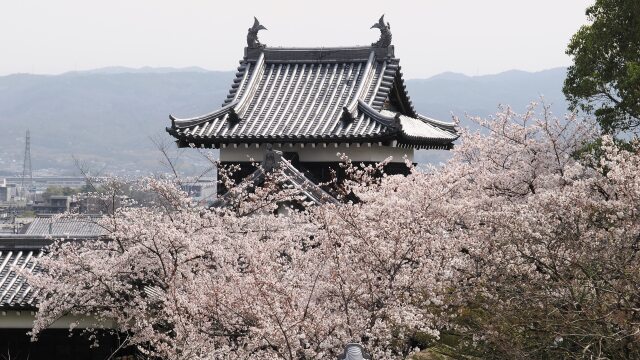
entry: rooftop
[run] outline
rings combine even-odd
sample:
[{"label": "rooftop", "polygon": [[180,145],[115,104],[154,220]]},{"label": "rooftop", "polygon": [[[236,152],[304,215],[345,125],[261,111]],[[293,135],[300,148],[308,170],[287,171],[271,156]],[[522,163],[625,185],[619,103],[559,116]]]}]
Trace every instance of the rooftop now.
[{"label": "rooftop", "polygon": [[248,43],[228,96],[219,108],[207,114],[191,118],[178,118],[170,115],[171,125],[166,130],[178,139],[178,145],[185,148],[189,146],[223,148],[231,144],[296,143],[350,143],[381,142],[393,146],[448,149],[458,136],[452,123],[441,122],[418,114],[414,109],[405,87],[399,59],[395,57],[388,26],[382,19],[374,27],[381,28],[381,39],[370,46],[294,48],[267,47],[257,41],[258,22],[249,30]]},{"label": "rooftop", "polygon": [[63,238],[67,241],[73,241],[96,240],[100,236],[92,235],[86,235],[82,236],[78,235],[73,236],[57,233],[53,235],[45,234],[35,234],[0,234],[0,309],[7,308],[25,309],[33,308],[37,305],[38,295],[19,272],[23,271],[32,272],[41,271],[37,264],[38,259],[45,253],[46,247],[54,242],[54,239]]},{"label": "rooftop", "polygon": [[72,218],[38,217],[26,228],[25,235],[50,235],[54,237],[64,236],[65,237],[88,237],[86,236],[95,237],[100,236],[105,234],[105,230],[98,224],[98,218],[91,217],[81,218],[76,217]]},{"label": "rooftop", "polygon": [[18,275],[18,271],[29,271],[27,272],[37,271],[36,266],[36,260],[43,254],[43,250],[39,248],[5,250],[0,247],[0,308],[30,308],[35,306],[35,293],[22,276]]}]

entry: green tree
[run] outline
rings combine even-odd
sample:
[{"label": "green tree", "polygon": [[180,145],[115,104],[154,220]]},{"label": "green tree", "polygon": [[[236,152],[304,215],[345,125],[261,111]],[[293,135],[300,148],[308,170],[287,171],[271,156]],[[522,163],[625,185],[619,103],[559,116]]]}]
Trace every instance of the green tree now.
[{"label": "green tree", "polygon": [[570,104],[572,110],[582,110],[595,115],[604,132],[614,134],[624,131],[637,130],[640,126],[640,0],[596,0],[595,4],[586,9],[586,14],[591,23],[580,28],[568,45],[567,54],[573,57],[574,64],[569,67],[563,90]]}]

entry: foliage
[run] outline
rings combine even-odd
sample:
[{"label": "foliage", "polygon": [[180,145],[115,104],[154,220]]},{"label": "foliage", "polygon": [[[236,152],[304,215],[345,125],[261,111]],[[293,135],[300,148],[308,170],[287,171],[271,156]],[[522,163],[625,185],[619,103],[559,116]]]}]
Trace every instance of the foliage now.
[{"label": "foliage", "polygon": [[468,293],[466,304],[458,309],[457,323],[460,333],[467,337],[466,345],[475,343],[475,354],[480,349],[483,358],[604,358],[631,359],[640,356],[639,296],[636,285],[640,282],[638,251],[640,236],[640,186],[636,170],[640,160],[639,150],[627,151],[618,146],[608,137],[601,138],[603,154],[584,163],[577,162],[572,155],[586,143],[592,143],[591,126],[571,117],[564,121],[554,121],[547,115],[539,120],[529,114],[514,116],[507,111],[491,121],[476,120],[492,132],[488,136],[464,134],[465,142],[456,152],[458,169],[450,166],[445,170],[464,175],[455,196],[462,207],[455,217],[460,225],[455,241],[466,241],[472,245],[469,249],[479,271],[475,289]]},{"label": "foliage", "polygon": [[591,24],[583,26],[572,38],[567,49],[567,54],[573,57],[574,64],[569,67],[563,90],[573,109],[581,109],[595,114],[600,125],[605,132],[614,134],[618,132],[636,129],[640,126],[640,3],[636,0],[596,0],[595,4],[589,7],[586,12]]},{"label": "foliage", "polygon": [[285,204],[302,201],[298,189],[282,186],[279,171],[267,176],[264,187],[245,182],[234,188],[229,208],[208,209],[196,205],[170,183],[151,179],[140,186],[159,195],[146,206],[122,206],[102,223],[110,232],[110,241],[82,242],[57,242],[39,262],[46,271],[29,278],[30,284],[44,294],[33,330],[35,336],[59,317],[69,313],[96,319],[96,328],[108,324],[128,335],[127,342],[147,355],[171,359],[334,359],[347,341],[361,342],[375,359],[402,359],[421,347],[432,346],[433,353],[482,358],[636,358],[640,356],[640,300],[637,285],[640,281],[640,212],[639,151],[622,149],[608,137],[602,138],[602,155],[581,163],[574,155],[596,139],[593,124],[571,116],[558,121],[544,108],[539,116],[534,105],[523,115],[505,108],[492,119],[472,119],[488,132],[462,131],[462,142],[446,166],[404,176],[374,176],[381,168],[346,163],[353,180],[344,184],[343,192],[355,195],[359,201],[294,209]]}]

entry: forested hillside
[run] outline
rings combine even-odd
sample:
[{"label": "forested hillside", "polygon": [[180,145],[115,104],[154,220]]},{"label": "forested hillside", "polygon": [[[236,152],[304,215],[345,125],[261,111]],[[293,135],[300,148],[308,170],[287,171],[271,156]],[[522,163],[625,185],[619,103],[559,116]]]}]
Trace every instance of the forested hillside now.
[{"label": "forested hillside", "polygon": [[[162,171],[157,152],[149,137],[172,140],[164,130],[169,124],[168,115],[173,114],[182,117],[210,112],[218,107],[226,95],[233,73],[208,71],[197,68],[176,69],[166,68],[155,69],[151,68],[135,69],[113,67],[85,72],[76,72],[53,76],[21,74],[0,77],[0,169],[6,171],[21,171],[24,136],[26,129],[31,130],[33,169],[59,169],[74,170],[72,156],[82,159],[96,169],[106,172]],[[560,89],[566,73],[564,67],[535,73],[511,71],[495,75],[469,77],[461,74],[445,73],[426,79],[407,80],[407,86],[416,109],[427,116],[449,121],[452,113],[464,119],[465,114],[485,116],[495,113],[499,104],[508,104],[521,111],[528,102],[544,95],[547,102],[554,104],[554,112],[562,114],[567,107]],[[419,162],[440,161],[446,154],[421,151],[417,158]],[[198,156],[182,162],[185,172],[197,171],[202,165]]]}]

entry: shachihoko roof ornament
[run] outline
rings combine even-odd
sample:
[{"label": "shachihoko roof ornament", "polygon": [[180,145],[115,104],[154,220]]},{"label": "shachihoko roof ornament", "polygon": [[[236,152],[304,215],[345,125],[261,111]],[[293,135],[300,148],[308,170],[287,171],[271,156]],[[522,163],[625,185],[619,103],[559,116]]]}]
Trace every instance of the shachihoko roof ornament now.
[{"label": "shachihoko roof ornament", "polygon": [[254,23],[252,27],[248,29],[247,40],[247,44],[248,48],[253,49],[265,48],[266,44],[260,43],[258,39],[258,32],[261,30],[267,30],[267,28],[260,24],[257,18],[254,16]]},{"label": "shachihoko roof ornament", "polygon": [[372,45],[340,47],[268,47],[258,41],[257,32],[264,28],[256,18],[247,38],[248,43],[227,97],[220,107],[206,114],[188,118],[178,118],[170,115],[171,125],[167,130],[177,141],[179,147],[220,148],[267,144],[310,144],[310,146],[342,143],[357,146],[373,144],[421,149],[450,149],[458,137],[455,124],[439,121],[419,114],[414,108],[405,85],[399,61],[395,56],[388,24],[383,15],[373,27],[381,30],[380,40]]},{"label": "shachihoko roof ornament", "polygon": [[384,18],[384,14],[380,17],[379,21],[372,26],[371,29],[375,28],[379,29],[381,33],[380,38],[377,42],[371,44],[374,47],[387,47],[391,45],[392,37],[390,30],[390,24],[387,22],[385,26]]}]

